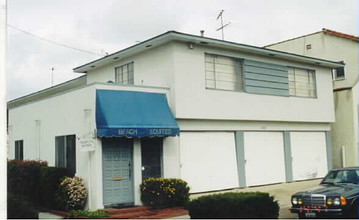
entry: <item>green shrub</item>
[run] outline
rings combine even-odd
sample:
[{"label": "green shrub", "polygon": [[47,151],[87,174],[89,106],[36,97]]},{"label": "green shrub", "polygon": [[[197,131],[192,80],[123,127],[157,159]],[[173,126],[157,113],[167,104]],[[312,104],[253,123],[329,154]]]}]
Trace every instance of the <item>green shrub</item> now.
[{"label": "green shrub", "polygon": [[8,160],[7,173],[8,177],[7,181],[8,189],[8,193],[12,193],[12,194],[24,196],[27,200],[35,205],[39,204],[40,187],[39,186],[40,172],[41,168],[47,166],[47,162],[43,161],[33,160]]},{"label": "green shrub", "polygon": [[55,200],[56,196],[55,195],[58,189],[62,179],[66,176],[71,176],[72,174],[73,173],[66,168],[60,167],[43,167],[41,168],[40,177],[40,186],[41,190],[40,199],[40,203],[43,207],[52,208],[52,209],[57,207],[56,206]]},{"label": "green shrub", "polygon": [[267,193],[259,192],[243,192],[241,193],[230,193],[216,194],[207,196],[203,196],[193,200],[189,202],[188,206],[189,214],[192,218],[237,218],[278,218],[279,212],[279,206],[277,201],[274,201],[274,198]]},{"label": "green shrub", "polygon": [[57,206],[59,209],[68,211],[69,210],[79,210],[84,208],[87,197],[87,191],[85,186],[81,177],[75,177],[65,177],[61,182],[59,186],[59,188],[56,194],[56,200]]},{"label": "green shrub", "polygon": [[32,218],[38,218],[38,212],[31,202],[27,201],[25,197],[20,195],[8,194],[7,203],[7,218],[10,219]]},{"label": "green shrub", "polygon": [[110,216],[106,211],[102,210],[93,211],[83,210],[73,210],[69,212],[70,216],[68,216],[73,218],[75,217],[80,217],[82,216],[92,218],[99,218],[108,217]]},{"label": "green shrub", "polygon": [[149,178],[143,182],[140,186],[141,192],[141,199],[145,206],[149,206],[155,208],[160,208],[180,206],[185,206],[189,200],[189,188],[186,182],[180,179],[168,178]]}]

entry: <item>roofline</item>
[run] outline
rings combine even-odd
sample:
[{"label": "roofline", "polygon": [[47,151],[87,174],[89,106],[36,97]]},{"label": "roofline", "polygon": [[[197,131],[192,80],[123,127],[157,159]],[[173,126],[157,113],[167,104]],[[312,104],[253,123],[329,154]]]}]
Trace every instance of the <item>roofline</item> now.
[{"label": "roofline", "polygon": [[269,45],[264,46],[264,47],[268,47],[272,46],[286,42],[294,40],[305,37],[321,33],[327,34],[343,38],[351,40],[358,42],[359,42],[359,37],[352,35],[347,34],[340,32],[335,31],[328,29],[324,28],[320,31],[308,34],[293,38],[282,41],[277,42]]},{"label": "roofline", "polygon": [[[55,93],[57,93],[61,92],[61,91],[61,87],[66,87],[66,86],[81,80],[86,80],[87,75],[83,75],[81,76],[67,81],[48,88],[38,91],[29,94],[9,101],[7,103],[8,108],[12,108],[22,104],[23,102],[26,103],[33,100],[37,100],[38,98],[38,96],[45,95],[46,97],[46,93],[49,93],[49,97],[51,95],[53,95],[52,91],[55,91]],[[60,91],[58,91],[56,90],[60,90]]]},{"label": "roofline", "polygon": [[333,68],[341,67],[345,65],[343,63],[326,60],[299,55],[286,52],[278,51],[266,48],[241,44],[233,42],[210,38],[194,35],[182,33],[174,31],[169,31],[154,37],[147,40],[124,49],[93,61],[80,66],[73,69],[76,73],[85,73],[89,70],[93,68],[98,64],[102,67],[101,63],[108,63],[113,62],[119,57],[117,56],[125,55],[132,52],[135,53],[137,49],[139,53],[140,52],[147,49],[152,47],[155,43],[161,40],[165,40],[160,45],[166,42],[176,40],[201,44],[211,44],[217,46],[230,48],[235,49],[243,50],[252,53],[256,53],[264,55],[275,56],[279,57],[283,59],[295,60],[314,64],[327,66]]}]

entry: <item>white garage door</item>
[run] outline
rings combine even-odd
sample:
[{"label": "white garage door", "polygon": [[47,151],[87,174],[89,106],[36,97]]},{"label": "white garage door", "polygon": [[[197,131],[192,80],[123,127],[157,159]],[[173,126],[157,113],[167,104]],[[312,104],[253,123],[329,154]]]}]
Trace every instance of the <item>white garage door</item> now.
[{"label": "white garage door", "polygon": [[316,178],[324,177],[327,172],[327,162],[326,141],[325,132],[290,132],[291,142],[292,159],[293,175],[293,180],[300,180]]},{"label": "white garage door", "polygon": [[283,132],[244,132],[244,142],[245,158],[246,182],[247,186],[261,185],[273,183],[285,182],[285,170],[284,149]]},{"label": "white garage door", "polygon": [[183,180],[187,181],[191,188],[190,193],[209,191],[239,187],[238,178],[236,156],[234,132],[181,132],[180,139],[181,176]]}]

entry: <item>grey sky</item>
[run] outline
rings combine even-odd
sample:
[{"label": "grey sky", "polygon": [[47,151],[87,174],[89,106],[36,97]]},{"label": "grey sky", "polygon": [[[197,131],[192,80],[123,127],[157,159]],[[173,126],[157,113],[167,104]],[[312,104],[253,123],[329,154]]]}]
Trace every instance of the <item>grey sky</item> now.
[{"label": "grey sky", "polygon": [[[199,34],[201,30],[205,30],[205,36],[221,39],[221,32],[215,30],[221,25],[216,19],[220,11],[224,10],[224,23],[232,22],[225,30],[225,40],[257,46],[262,46],[294,37],[319,31],[325,28],[358,36],[358,0],[181,0],[96,0],[8,0],[7,6],[8,24],[36,35],[62,44],[100,54],[111,53],[170,30],[193,34]],[[73,68],[100,57],[98,56],[74,50],[41,40],[12,28],[8,26],[7,77],[7,96],[9,100],[46,88],[51,86],[51,68],[54,67],[54,84],[58,84],[81,75],[71,72]]]}]

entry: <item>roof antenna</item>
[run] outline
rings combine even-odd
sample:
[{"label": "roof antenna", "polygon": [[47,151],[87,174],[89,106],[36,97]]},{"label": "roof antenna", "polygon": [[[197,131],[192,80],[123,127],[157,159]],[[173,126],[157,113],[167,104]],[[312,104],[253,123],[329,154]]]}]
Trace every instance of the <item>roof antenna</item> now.
[{"label": "roof antenna", "polygon": [[223,25],[223,14],[224,10],[221,10],[221,11],[217,17],[216,21],[217,20],[220,18],[221,18],[221,27],[216,30],[217,31],[221,30],[222,32],[222,40],[224,40],[224,28],[231,24],[231,22],[227,23],[228,24]]}]

